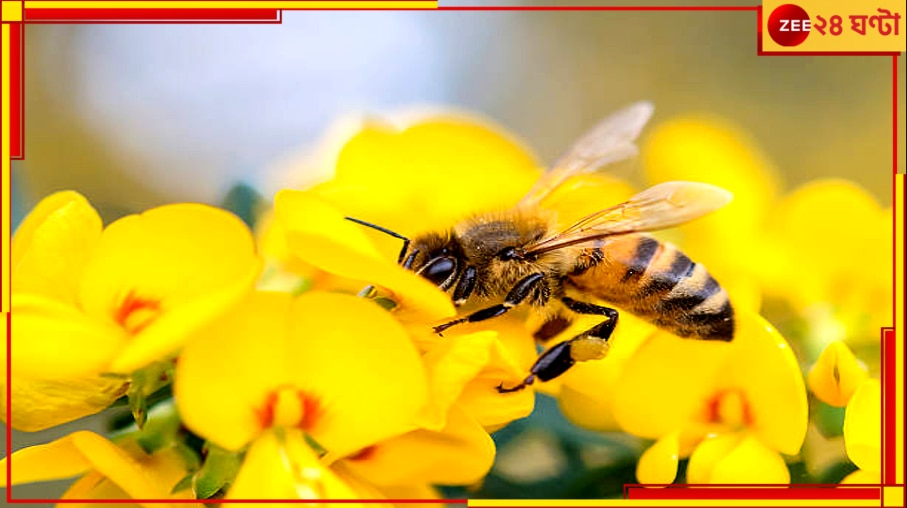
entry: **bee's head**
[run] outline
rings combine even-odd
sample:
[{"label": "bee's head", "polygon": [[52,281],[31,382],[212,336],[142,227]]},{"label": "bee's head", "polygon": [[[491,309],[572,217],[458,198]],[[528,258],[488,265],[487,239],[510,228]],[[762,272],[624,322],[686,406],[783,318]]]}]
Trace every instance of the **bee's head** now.
[{"label": "bee's head", "polygon": [[422,276],[443,290],[449,289],[457,280],[463,254],[455,235],[451,234],[428,233],[420,236],[412,241],[404,236],[383,227],[350,217],[346,219],[403,240],[403,245],[397,260],[401,266]]}]

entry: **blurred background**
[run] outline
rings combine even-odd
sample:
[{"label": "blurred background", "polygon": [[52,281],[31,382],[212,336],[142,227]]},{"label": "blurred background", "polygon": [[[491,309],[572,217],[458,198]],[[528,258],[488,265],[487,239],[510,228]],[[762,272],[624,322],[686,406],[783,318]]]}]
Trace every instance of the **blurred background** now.
[{"label": "blurred background", "polygon": [[[418,106],[451,106],[481,113],[520,137],[547,163],[597,119],[630,102],[646,98],[657,105],[653,124],[680,115],[703,113],[727,118],[749,133],[782,173],[787,189],[819,176],[844,176],[866,187],[884,207],[891,205],[892,63],[889,57],[757,57],[756,52],[756,15],[749,12],[285,12],[281,25],[241,26],[217,25],[30,25],[26,31],[26,159],[13,165],[13,227],[40,198],[56,190],[74,189],[86,195],[106,219],[176,200],[222,203],[227,191],[238,182],[249,183],[267,198],[280,186],[279,162],[316,141],[336,119],[349,114],[375,114]],[[38,434],[14,433],[15,448],[45,441],[76,428],[105,428],[97,419]],[[16,497],[53,496],[61,491],[33,485],[15,488]],[[904,54],[899,60],[899,132],[904,133]],[[564,467],[574,456],[566,453],[525,476]],[[900,136],[898,169],[904,172],[904,136]],[[612,474],[615,487],[635,480],[627,478]],[[629,455],[638,453],[639,443],[625,442]],[[571,429],[583,439],[608,439]],[[500,474],[502,497],[511,484]],[[660,1],[661,5],[692,3]]]}]

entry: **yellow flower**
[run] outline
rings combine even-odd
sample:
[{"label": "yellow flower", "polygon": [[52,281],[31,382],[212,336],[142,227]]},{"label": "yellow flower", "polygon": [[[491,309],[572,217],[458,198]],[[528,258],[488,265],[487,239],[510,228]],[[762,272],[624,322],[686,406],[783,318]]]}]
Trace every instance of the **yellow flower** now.
[{"label": "yellow flower", "polygon": [[256,292],[243,303],[241,310],[201,331],[184,349],[177,364],[175,395],[184,424],[197,434],[230,451],[250,447],[227,498],[351,498],[354,492],[319,461],[306,436],[328,452],[343,457],[410,430],[417,412],[424,406],[428,390],[424,368],[404,328],[375,303],[348,295],[310,292],[294,299],[289,294]]},{"label": "yellow flower", "polygon": [[845,410],[844,431],[844,438],[847,455],[860,469],[844,479],[841,483],[858,483],[881,484],[881,416],[882,412],[881,399],[881,386],[879,381],[874,379],[868,379],[859,386],[849,401]]},{"label": "yellow flower", "polygon": [[[125,441],[118,445],[92,432],[78,431],[44,445],[34,446],[17,451],[0,462],[0,468],[6,471],[7,461],[11,461],[12,485],[78,477],[61,499],[121,499],[191,499],[188,489],[174,494],[172,490],[188,471],[187,465],[182,456],[172,448],[164,448],[149,455],[142,451],[134,441]],[[5,474],[1,476],[0,486],[7,487]],[[140,503],[144,506],[152,507],[161,505]]]},{"label": "yellow flower", "polygon": [[[471,214],[513,206],[530,188],[540,173],[538,163],[526,149],[496,127],[467,118],[439,116],[426,118],[403,129],[373,121],[345,144],[339,155],[333,179],[313,187],[310,191],[326,201],[342,208],[345,214],[383,226],[405,235],[447,227]],[[390,242],[391,260],[400,248],[396,242]]]},{"label": "yellow flower", "polygon": [[763,319],[750,311],[738,312],[738,329],[736,338],[728,344],[681,339],[660,330],[651,336],[624,365],[616,383],[613,404],[614,415],[621,428],[635,435],[658,440],[654,449],[644,455],[637,473],[641,480],[665,482],[672,480],[678,458],[691,455],[687,479],[690,483],[787,483],[790,475],[780,454],[798,454],[807,429],[807,402],[804,384],[795,358],[786,341]]},{"label": "yellow flower", "polygon": [[717,185],[734,193],[734,202],[714,214],[678,228],[680,243],[692,258],[705,264],[735,298],[736,303],[758,308],[759,295],[786,301],[808,323],[808,337],[818,352],[833,340],[877,343],[880,327],[892,325],[892,209],[882,209],[872,196],[853,182],[839,179],[823,179],[810,182],[781,198],[778,172],[743,131],[727,122],[715,119],[687,117],[659,124],[646,139],[642,152],[648,180],[655,182],[678,179],[700,181]]},{"label": "yellow flower", "polygon": [[23,430],[39,430],[100,411],[125,392],[129,374],[175,352],[191,332],[225,311],[249,290],[259,269],[252,236],[239,219],[227,212],[199,204],[168,205],[119,219],[103,229],[99,216],[83,196],[67,190],[47,197],[27,216],[14,236],[11,247],[13,338],[12,378],[13,426]]},{"label": "yellow flower", "polygon": [[429,320],[435,320],[454,315],[455,311],[449,297],[423,278],[391,262],[379,252],[362,227],[346,220],[338,210],[311,193],[285,190],[276,195],[275,211],[286,232],[289,246],[300,258],[325,271],[359,281],[369,281],[392,291],[392,295],[402,307],[411,309],[425,316]]},{"label": "yellow flower", "polygon": [[806,184],[781,200],[767,220],[766,245],[775,252],[774,262],[765,264],[762,279],[767,292],[784,297],[808,322],[813,342],[821,347],[834,340],[845,340],[853,345],[863,343],[878,344],[879,328],[893,324],[892,287],[893,215],[890,209],[882,209],[873,197],[854,183],[843,180],[826,179]]},{"label": "yellow flower", "polygon": [[850,350],[843,342],[835,341],[826,347],[809,373],[807,379],[810,389],[821,401],[836,407],[844,407],[856,390],[868,376],[866,369],[859,363]]},{"label": "yellow flower", "polygon": [[[507,346],[491,331],[471,332],[465,329],[463,334],[451,334],[423,355],[429,382],[429,402],[416,417],[414,430],[375,444],[339,460],[330,454],[325,459],[339,475],[351,479],[356,485],[367,486],[381,492],[414,484],[449,485],[470,485],[479,482],[489,472],[495,457],[495,446],[488,432],[502,427],[513,420],[527,416],[532,410],[534,398],[530,390],[503,395],[495,389],[502,382],[520,382],[535,356],[526,337],[514,340],[520,333],[504,333],[511,339],[513,351],[523,351],[520,360],[516,360]],[[515,320],[504,319],[504,326],[520,327]]]},{"label": "yellow flower", "polygon": [[379,488],[410,485],[414,483],[430,485],[468,485],[476,483],[486,476],[492,465],[495,455],[495,446],[490,436],[477,421],[456,405],[447,414],[445,426],[437,431],[422,429],[411,431],[370,446],[334,463],[332,467],[358,479],[359,482],[370,484]]}]

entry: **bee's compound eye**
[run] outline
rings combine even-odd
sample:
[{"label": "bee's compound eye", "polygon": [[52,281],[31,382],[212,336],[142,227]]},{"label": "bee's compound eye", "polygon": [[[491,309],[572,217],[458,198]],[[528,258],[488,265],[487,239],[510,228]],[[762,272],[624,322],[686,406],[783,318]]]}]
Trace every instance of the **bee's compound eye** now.
[{"label": "bee's compound eye", "polygon": [[457,264],[455,258],[445,257],[439,257],[429,262],[419,273],[434,284],[444,289],[450,286]]}]

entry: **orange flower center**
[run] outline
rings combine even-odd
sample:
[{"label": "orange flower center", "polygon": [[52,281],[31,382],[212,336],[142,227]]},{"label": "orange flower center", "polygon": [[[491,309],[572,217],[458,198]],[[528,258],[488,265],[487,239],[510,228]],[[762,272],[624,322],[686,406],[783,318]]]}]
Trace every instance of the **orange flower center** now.
[{"label": "orange flower center", "polygon": [[115,321],[131,334],[137,334],[157,318],[161,311],[161,306],[160,301],[136,296],[134,292],[130,292],[123,301],[114,314]]},{"label": "orange flower center", "polygon": [[709,401],[706,408],[706,421],[710,423],[724,425],[734,429],[752,425],[753,420],[749,404],[746,399],[745,394],[740,390],[734,389],[732,390],[722,390],[715,394]]},{"label": "orange flower center", "polygon": [[309,431],[313,426],[319,411],[317,400],[292,387],[281,387],[269,393],[262,407],[257,412],[262,429],[274,427],[297,428]]}]

